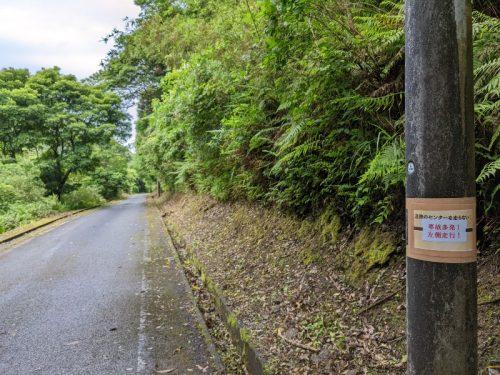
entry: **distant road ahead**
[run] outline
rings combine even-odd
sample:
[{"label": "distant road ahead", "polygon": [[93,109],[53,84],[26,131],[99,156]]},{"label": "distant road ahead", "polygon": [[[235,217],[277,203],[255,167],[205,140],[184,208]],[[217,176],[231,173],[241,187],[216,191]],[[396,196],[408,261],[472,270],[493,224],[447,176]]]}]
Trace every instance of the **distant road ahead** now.
[{"label": "distant road ahead", "polygon": [[156,211],[147,207],[144,195],[136,195],[126,200],[72,220],[48,232],[0,254],[0,375],[23,374],[154,374],[158,373],[185,374],[215,373],[207,346],[198,329],[198,321],[189,292],[181,272],[172,260],[172,250],[167,245]]}]

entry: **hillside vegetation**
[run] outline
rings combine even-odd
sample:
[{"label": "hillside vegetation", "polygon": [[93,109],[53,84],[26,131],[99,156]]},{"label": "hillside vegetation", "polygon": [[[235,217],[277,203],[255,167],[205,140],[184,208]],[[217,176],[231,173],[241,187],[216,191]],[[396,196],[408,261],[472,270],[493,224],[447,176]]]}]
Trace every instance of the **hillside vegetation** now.
[{"label": "hillside vegetation", "polygon": [[[124,32],[114,31],[115,47],[105,62],[104,68],[95,78],[106,83],[128,99],[138,98],[140,110],[137,145],[141,163],[152,181],[158,180],[170,190],[207,193],[220,200],[248,200],[269,203],[300,215],[318,217],[322,215],[344,226],[384,225],[403,222],[404,197],[404,18],[402,1],[296,0],[205,0],[171,1],[141,0],[142,13]],[[498,234],[498,202],[499,132],[498,121],[500,21],[492,2],[475,2],[473,17],[474,46],[476,157],[480,238],[484,249]]]},{"label": "hillside vegetation", "polygon": [[119,197],[122,193],[137,190],[138,175],[132,164],[132,154],[123,144],[130,131],[130,123],[119,96],[99,86],[81,82],[71,75],[63,75],[58,68],[43,69],[32,75],[26,69],[5,68],[0,71],[0,233],[39,218],[64,210],[94,207],[102,204],[105,200]]}]

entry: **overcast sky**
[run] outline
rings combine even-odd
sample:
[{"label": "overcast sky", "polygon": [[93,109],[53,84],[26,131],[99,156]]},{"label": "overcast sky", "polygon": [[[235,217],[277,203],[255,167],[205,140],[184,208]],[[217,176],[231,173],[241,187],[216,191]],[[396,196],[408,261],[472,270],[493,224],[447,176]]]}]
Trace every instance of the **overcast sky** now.
[{"label": "overcast sky", "polygon": [[[125,17],[134,18],[139,14],[139,8],[135,6],[133,0],[0,0],[0,69],[6,67],[27,68],[34,72],[44,67],[58,66],[62,69],[63,73],[76,75],[79,79],[87,77],[98,70],[100,63],[112,45],[107,45],[101,40],[115,28],[124,29]],[[136,107],[128,109],[134,120],[136,116]],[[131,145],[135,138],[135,128],[130,142]]]},{"label": "overcast sky", "polygon": [[0,68],[5,67],[28,68],[32,71],[38,70],[42,67],[51,67],[56,65],[62,68],[64,73],[71,73],[81,78],[86,77],[98,70],[100,61],[104,58],[110,46],[103,43],[102,38],[109,34],[113,28],[123,29],[124,25],[123,18],[128,17],[133,18],[138,15],[139,8],[134,5],[133,0],[0,0]]}]

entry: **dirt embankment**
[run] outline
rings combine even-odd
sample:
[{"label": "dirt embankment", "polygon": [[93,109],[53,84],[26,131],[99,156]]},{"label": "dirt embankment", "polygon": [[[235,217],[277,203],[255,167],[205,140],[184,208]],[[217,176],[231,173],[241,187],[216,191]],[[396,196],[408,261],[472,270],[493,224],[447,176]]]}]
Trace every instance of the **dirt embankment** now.
[{"label": "dirt embankment", "polygon": [[[403,374],[406,368],[405,345],[405,292],[404,255],[397,235],[388,231],[368,229],[356,234],[345,231],[335,215],[327,213],[316,221],[302,220],[259,205],[240,203],[218,203],[207,197],[178,194],[162,202],[164,218],[172,230],[177,243],[187,252],[192,252],[204,265],[208,273],[225,295],[227,302],[250,333],[249,339],[267,363],[267,371],[274,374]],[[479,261],[480,321],[479,351],[481,367],[484,368],[490,359],[497,357],[499,315],[496,303],[482,303],[494,300],[499,294],[498,270],[499,256],[494,254]]]}]

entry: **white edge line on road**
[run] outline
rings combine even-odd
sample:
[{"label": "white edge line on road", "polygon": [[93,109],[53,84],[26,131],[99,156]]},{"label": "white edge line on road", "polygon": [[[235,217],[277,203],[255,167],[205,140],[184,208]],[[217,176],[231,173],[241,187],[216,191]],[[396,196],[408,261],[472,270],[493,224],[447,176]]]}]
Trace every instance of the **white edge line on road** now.
[{"label": "white edge line on road", "polygon": [[149,229],[147,225],[146,225],[144,242],[143,243],[144,248],[143,251],[143,260],[142,277],[140,299],[141,297],[140,310],[140,317],[138,331],[137,358],[137,367],[136,372],[141,373],[145,371],[146,367],[146,363],[144,358],[147,339],[145,332],[147,315],[145,306],[146,298],[146,293],[148,289],[148,284],[145,272],[145,264],[147,257],[150,243],[149,242]]}]

